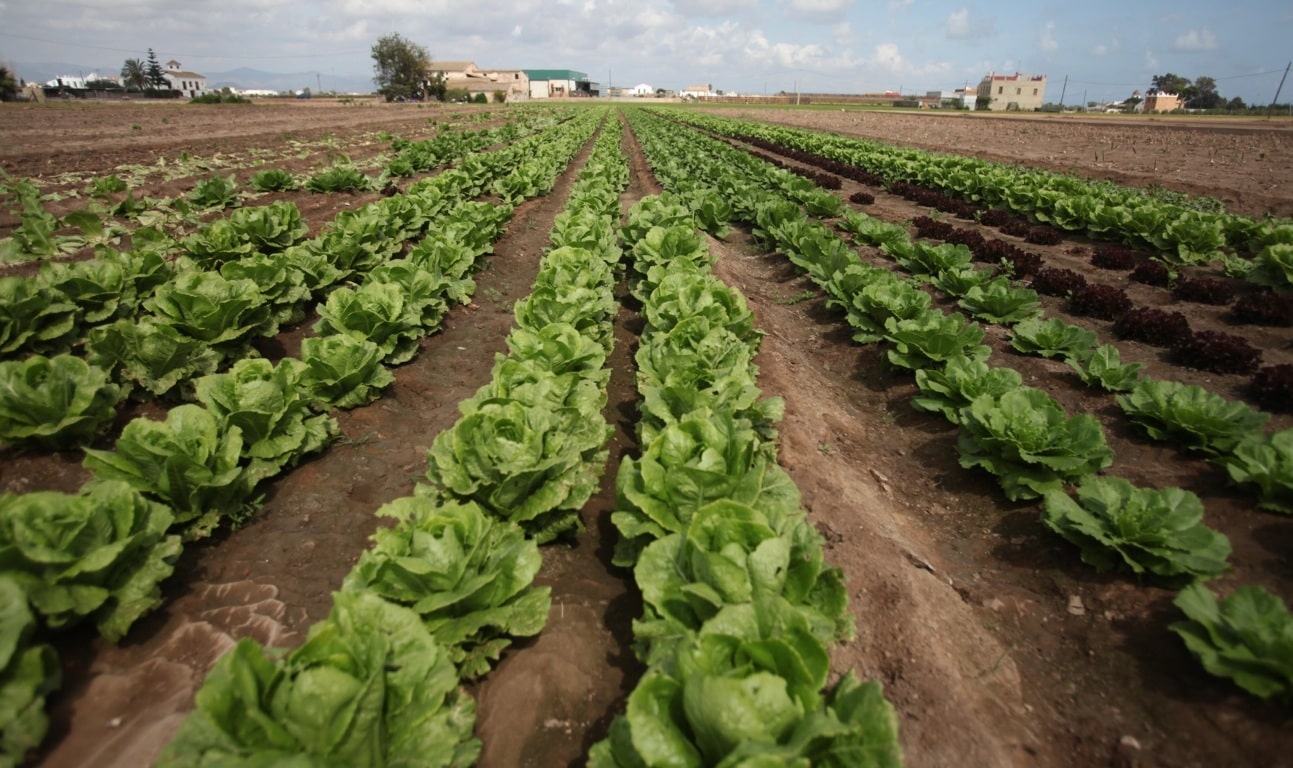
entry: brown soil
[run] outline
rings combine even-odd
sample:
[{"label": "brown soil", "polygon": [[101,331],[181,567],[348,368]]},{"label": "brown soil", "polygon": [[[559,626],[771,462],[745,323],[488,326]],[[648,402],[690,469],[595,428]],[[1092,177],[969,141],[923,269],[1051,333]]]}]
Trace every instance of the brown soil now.
[{"label": "brown soil", "polygon": [[[710,246],[721,256],[715,273],[744,293],[766,334],[758,361],[763,392],[786,399],[780,453],[828,547],[827,558],[844,571],[858,626],[858,639],[835,649],[834,669],[880,679],[901,717],[902,741],[910,766],[1293,766],[1293,725],[1286,710],[1262,703],[1204,672],[1166,626],[1178,618],[1170,591],[1096,572],[1040,524],[1039,505],[1006,502],[989,476],[957,466],[956,434],[941,418],[912,410],[913,377],[888,367],[881,347],[855,345],[843,320],[825,308],[820,294],[781,257],[765,255],[739,230]],[[58,637],[67,683],[50,703],[53,722],[41,766],[136,766],[148,763],[191,707],[192,693],[219,654],[242,636],[289,648],[329,609],[330,597],[380,521],[372,514],[385,502],[410,493],[425,471],[425,449],[457,416],[456,404],[482,385],[512,323],[511,304],[529,291],[551,224],[583,160],[581,155],[548,197],[522,205],[478,279],[474,304],[456,309],[379,402],[338,416],[346,440],[271,484],[264,509],[243,528],[187,549],[166,588],[167,603],[115,647],[80,632]],[[478,687],[481,766],[579,765],[590,744],[601,738],[640,671],[628,649],[631,619],[641,609],[625,575],[606,565],[613,542],[611,478],[622,454],[635,452],[632,347],[640,319],[629,308],[621,312],[606,416],[616,429],[602,491],[585,508],[587,531],[572,542],[545,547],[541,582],[553,586],[553,612],[541,636],[516,645]],[[332,133],[338,144],[382,131],[417,139],[430,113],[396,105],[354,106],[313,102],[198,114],[186,105],[0,107],[0,164],[9,172],[57,184],[39,165],[48,138],[100,126],[94,152],[59,150],[54,171],[99,174],[184,150],[197,157],[282,147],[277,136]],[[1004,330],[992,328],[993,362],[1017,368],[1028,384],[1049,390],[1071,413],[1090,412],[1102,421],[1117,459],[1110,471],[1143,486],[1185,486],[1204,499],[1208,523],[1231,538],[1233,571],[1211,585],[1218,591],[1256,582],[1289,600],[1293,593],[1293,522],[1255,509],[1251,498],[1226,487],[1222,473],[1165,445],[1146,441],[1129,426],[1110,396],[1089,393],[1062,364],[1009,352]],[[1057,154],[1089,176],[1109,173],[1085,160],[1100,140],[1079,124],[880,114],[754,113],[843,131],[834,120],[857,120],[886,140],[988,153],[983,139],[1012,131],[1011,156],[1044,166],[1037,154]],[[1193,327],[1251,333],[1269,363],[1293,361],[1290,331],[1225,326],[1219,308],[1175,302],[1168,292],[1128,282],[1126,273],[1095,270],[1085,261],[1091,244],[1073,239],[1058,247],[1028,246],[1048,262],[1127,289],[1136,300],[1186,312]],[[1293,211],[1287,189],[1289,134],[1262,130],[1266,173],[1234,174],[1210,194],[1276,211]],[[71,490],[86,478],[77,455],[23,455],[0,451],[0,491]],[[1152,376],[1202,384],[1231,398],[1243,397],[1243,377],[1203,374],[1175,366],[1155,347],[1121,342],[1124,360],[1146,362]],[[1175,152],[1176,168],[1154,183],[1188,192],[1211,177],[1215,155]],[[1175,146],[1183,129],[1197,141],[1225,147],[1234,133],[1175,122],[1143,125],[1156,142]],[[291,195],[314,231],[339,211],[371,197]],[[624,206],[660,190],[630,135],[631,184]],[[867,212],[896,222],[926,212],[898,198],[883,196]],[[147,119],[171,131],[167,146],[142,146],[128,126]],[[1111,339],[1108,323],[1063,315],[1060,301],[1047,299],[1046,310]],[[281,347],[290,353],[304,330],[284,334]],[[326,163],[327,147],[301,162]],[[884,265],[881,255],[863,248],[863,258]],[[1275,428],[1293,427],[1293,417],[1279,416]]]}]

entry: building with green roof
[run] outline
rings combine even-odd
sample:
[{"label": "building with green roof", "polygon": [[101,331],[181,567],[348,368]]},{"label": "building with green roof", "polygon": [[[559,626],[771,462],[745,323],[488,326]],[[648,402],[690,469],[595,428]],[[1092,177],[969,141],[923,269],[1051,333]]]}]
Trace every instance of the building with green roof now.
[{"label": "building with green roof", "polygon": [[522,69],[529,79],[531,98],[595,97],[600,96],[600,84],[589,79],[587,73],[566,69]]}]

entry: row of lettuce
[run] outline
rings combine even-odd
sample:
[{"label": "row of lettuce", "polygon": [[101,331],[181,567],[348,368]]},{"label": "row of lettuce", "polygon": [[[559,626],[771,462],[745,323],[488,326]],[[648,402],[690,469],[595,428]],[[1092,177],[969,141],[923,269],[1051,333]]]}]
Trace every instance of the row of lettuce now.
[{"label": "row of lettuce", "polygon": [[875,681],[861,683],[850,672],[828,687],[830,644],[854,635],[842,573],[824,563],[822,539],[804,516],[797,488],[776,462],[775,425],[782,413],[780,399],[762,399],[753,362],[761,337],[742,296],[709,273],[713,260],[697,224],[720,232],[725,223],[711,215],[722,200],[704,192],[648,197],[630,212],[622,234],[631,254],[631,294],[641,302],[645,323],[636,357],[641,418],[638,425],[640,456],[623,460],[616,477],[617,502],[612,520],[620,534],[614,562],[631,568],[644,601],[644,615],[634,622],[634,651],[647,667],[605,740],[593,746],[589,765],[600,767],[742,765],[900,766],[896,715]]},{"label": "row of lettuce", "polygon": [[[1176,601],[1188,618],[1172,626],[1210,672],[1228,677],[1256,695],[1293,697],[1293,620],[1280,599],[1258,586],[1242,586],[1221,603],[1200,581],[1224,572],[1231,547],[1225,537],[1202,524],[1203,508],[1196,495],[1184,490],[1139,488],[1116,476],[1102,474],[1114,458],[1097,421],[1087,413],[1069,417],[1049,394],[1022,384],[1016,371],[986,364],[991,351],[978,324],[934,308],[921,279],[899,277],[889,270],[863,265],[853,248],[828,227],[803,215],[802,181],[715,141],[677,131],[652,115],[634,113],[634,125],[656,174],[669,189],[710,185],[733,202],[733,218],[752,227],[756,239],[808,272],[828,294],[828,304],[844,312],[861,343],[888,342],[887,359],[895,366],[914,370],[921,393],[916,407],[941,413],[959,427],[960,464],[992,472],[1009,499],[1044,499],[1044,523],[1080,547],[1085,561],[1101,568],[1121,567],[1169,586],[1185,585]],[[1204,453],[1227,468],[1236,481],[1256,490],[1263,507],[1287,512],[1293,467],[1289,431],[1266,435],[1261,430],[1268,416],[1181,383],[1141,380],[1134,367],[1121,365],[1113,348],[1097,347],[1029,310],[1014,316],[989,300],[990,294],[1018,290],[1004,286],[962,295],[964,304],[1015,328],[1014,344],[1025,349],[1068,345],[1071,363],[1094,385],[1131,389],[1118,403],[1148,433]],[[964,269],[953,245],[931,246],[911,241],[904,227],[849,213],[843,226],[927,279],[943,277],[946,271],[927,267],[941,256],[957,256],[947,270]],[[1068,493],[1077,485],[1076,502]]]},{"label": "row of lettuce", "polygon": [[541,564],[539,544],[580,525],[578,512],[597,486],[611,429],[602,417],[616,304],[613,293],[619,250],[615,235],[619,193],[627,183],[627,165],[620,149],[620,132],[606,130],[601,134],[555,226],[531,293],[516,303],[507,354],[497,354],[490,381],[460,405],[461,419],[435,439],[427,457],[426,483],[377,511],[397,523],[377,533],[334,597],[332,615],[312,628],[306,643],[282,656],[246,639],[219,661],[196,696],[196,706],[162,756],[159,765],[216,765],[231,761],[384,765],[463,766],[473,763],[482,745],[472,736],[476,704],[461,690],[460,681],[485,675],[512,637],[536,635],[548,620],[550,589],[532,584]]},{"label": "row of lettuce", "polygon": [[[159,584],[171,574],[184,542],[204,537],[222,523],[240,524],[259,506],[261,484],[293,466],[305,454],[322,449],[338,432],[327,410],[370,403],[393,378],[385,363],[406,362],[417,349],[417,338],[437,329],[449,303],[466,301],[475,288],[469,275],[500,234],[513,208],[464,200],[487,189],[491,180],[451,170],[415,186],[408,196],[458,200],[443,219],[428,219],[416,230],[402,229],[385,210],[405,204],[387,197],[356,214],[387,225],[370,227],[383,238],[374,250],[386,259],[369,265],[362,285],[336,287],[319,310],[318,335],[303,340],[301,359],[288,357],[275,364],[257,356],[238,359],[227,371],[199,376],[192,385],[198,402],[177,405],[161,421],[140,417],[126,425],[112,450],[86,450],[85,464],[94,479],[75,494],[40,491],[0,497],[0,579],[20,596],[0,632],[0,687],[5,691],[0,755],[15,763],[44,737],[43,699],[58,683],[58,668],[44,639],[46,632],[90,620],[110,642],[122,638],[134,621],[161,602]],[[548,188],[596,128],[597,115],[589,115],[535,138],[522,155],[489,165],[502,180],[523,166],[529,169],[528,189],[535,185],[534,166],[548,169]],[[418,235],[422,238],[402,257],[395,257]]]},{"label": "row of lettuce", "polygon": [[880,177],[887,184],[914,183],[972,203],[1000,209],[1068,232],[1153,249],[1168,263],[1179,265],[1212,263],[1233,256],[1254,259],[1262,266],[1260,277],[1276,281],[1286,290],[1293,288],[1293,222],[1276,219],[1258,219],[1212,210],[1201,210],[1138,190],[1109,183],[1084,180],[1071,175],[950,154],[936,153],[851,137],[676,111],[670,116],[722,135],[755,137],[861,168]]},{"label": "row of lettuce", "polygon": [[[171,198],[136,197],[135,191],[151,175],[162,174],[166,179],[183,178],[230,167],[231,158],[225,156],[162,158],[153,166],[126,166],[108,173],[94,175],[82,189],[43,192],[39,180],[8,177],[0,171],[0,201],[6,202],[19,223],[0,242],[0,264],[14,264],[60,258],[93,247],[113,247],[142,227],[167,230],[195,224],[215,210],[234,207],[266,193],[302,190],[315,194],[377,190],[453,159],[522,136],[524,125],[534,116],[513,111],[501,127],[479,131],[457,130],[444,123],[432,138],[420,140],[393,137],[384,133],[376,137],[390,142],[390,152],[375,156],[376,176],[346,155],[335,154],[335,140],[330,138],[310,144],[288,139],[288,154],[297,158],[317,154],[329,157],[325,167],[297,175],[273,166],[276,159],[259,150],[255,161],[270,166],[246,173],[246,188],[239,189],[235,172],[199,178],[185,194]],[[45,204],[70,198],[85,198],[86,205],[60,215],[50,211]],[[437,124],[432,119],[427,130],[435,131]],[[66,174],[55,183],[66,183]],[[361,142],[350,141],[348,149]]]}]

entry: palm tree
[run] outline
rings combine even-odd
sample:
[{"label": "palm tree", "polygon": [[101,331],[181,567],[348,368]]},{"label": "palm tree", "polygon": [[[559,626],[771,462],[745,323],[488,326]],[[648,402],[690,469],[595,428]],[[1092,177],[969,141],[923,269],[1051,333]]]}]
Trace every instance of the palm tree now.
[{"label": "palm tree", "polygon": [[140,91],[144,89],[148,81],[146,69],[142,60],[137,59],[125,59],[121,72],[122,84],[127,91],[133,90]]}]

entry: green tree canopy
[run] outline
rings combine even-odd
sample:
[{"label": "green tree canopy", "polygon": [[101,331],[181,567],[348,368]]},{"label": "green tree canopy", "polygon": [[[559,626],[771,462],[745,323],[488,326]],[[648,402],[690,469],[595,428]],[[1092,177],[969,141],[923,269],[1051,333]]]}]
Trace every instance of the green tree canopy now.
[{"label": "green tree canopy", "polygon": [[161,66],[158,62],[156,55],[152,48],[148,48],[147,61],[145,67],[145,71],[148,88],[158,90],[166,90],[170,87],[169,83],[165,77]]},{"label": "green tree canopy", "polygon": [[142,91],[148,85],[148,75],[145,63],[141,59],[131,58],[124,61],[121,71],[122,84],[128,90]]},{"label": "green tree canopy", "polygon": [[16,99],[19,88],[17,81],[7,67],[0,66],[0,101],[12,101]]},{"label": "green tree canopy", "polygon": [[1179,94],[1186,88],[1190,86],[1190,82],[1188,78],[1171,73],[1167,73],[1162,75],[1156,75],[1151,78],[1152,87],[1162,92]]},{"label": "green tree canopy", "polygon": [[435,87],[434,81],[439,79],[439,74],[429,72],[431,58],[426,48],[404,38],[397,32],[378,39],[371,49],[374,66],[374,80],[378,87],[377,91],[389,101],[400,98],[409,99],[425,98]]}]

